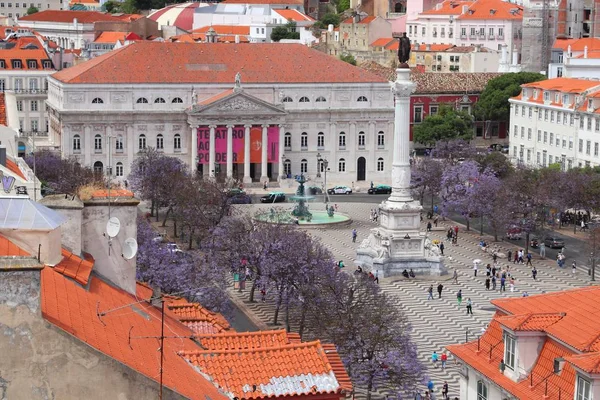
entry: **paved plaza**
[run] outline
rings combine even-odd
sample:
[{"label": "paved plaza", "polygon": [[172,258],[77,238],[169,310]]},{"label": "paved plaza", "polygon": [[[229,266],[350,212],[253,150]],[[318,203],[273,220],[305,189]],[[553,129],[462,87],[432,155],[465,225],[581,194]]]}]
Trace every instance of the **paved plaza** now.
[{"label": "paved plaza", "polygon": [[[380,288],[395,299],[411,321],[414,330],[413,339],[418,347],[419,357],[426,366],[435,386],[436,397],[441,399],[441,387],[445,379],[449,385],[451,398],[459,396],[459,373],[450,354],[446,370],[432,368],[431,355],[434,350],[440,355],[448,344],[464,342],[466,338],[473,341],[480,334],[494,314],[490,300],[501,297],[521,297],[525,291],[531,295],[589,285],[588,271],[579,270],[573,275],[567,253],[567,268],[559,269],[553,260],[534,258],[533,263],[538,270],[537,281],[532,280],[531,266],[508,264],[506,259],[500,260],[500,266],[510,265],[511,272],[515,279],[515,292],[510,292],[507,285],[506,292],[486,290],[484,284],[486,278],[485,265],[492,262],[491,255],[482,251],[478,245],[481,238],[477,231],[466,232],[464,226],[459,226],[458,242],[456,246],[445,241],[445,264],[450,274],[440,278],[420,278],[408,280],[401,277],[380,279]],[[322,240],[338,260],[344,260],[348,272],[354,272],[353,262],[357,248],[376,224],[369,220],[369,211],[377,204],[351,203],[338,203],[339,212],[352,216],[353,222],[349,225],[328,229],[313,229],[309,232]],[[254,318],[267,323],[272,317],[272,302],[245,304],[245,308],[254,314]],[[444,240],[446,231],[452,222],[439,220],[438,229],[430,233],[432,239]],[[473,260],[478,258],[484,262],[475,278],[473,269]],[[269,208],[269,205],[249,205],[242,208],[255,213],[260,208]],[[467,315],[465,304],[469,297],[473,303],[473,315]],[[444,285],[442,298],[438,299],[435,291],[438,281]],[[459,309],[456,299],[458,288],[463,290],[463,303]],[[427,288],[434,284],[435,300],[428,300]],[[510,243],[498,242],[498,247],[506,254]],[[358,240],[353,244],[350,233],[355,227],[358,232]],[[374,399],[384,399],[388,393],[382,391],[374,395]],[[458,284],[451,283],[454,269],[458,271]],[[241,301],[246,299],[247,293],[239,293],[232,291]],[[494,248],[493,238],[486,236],[485,240]],[[423,220],[422,227],[424,231],[427,220]],[[321,204],[314,204],[313,208],[321,208]]]}]

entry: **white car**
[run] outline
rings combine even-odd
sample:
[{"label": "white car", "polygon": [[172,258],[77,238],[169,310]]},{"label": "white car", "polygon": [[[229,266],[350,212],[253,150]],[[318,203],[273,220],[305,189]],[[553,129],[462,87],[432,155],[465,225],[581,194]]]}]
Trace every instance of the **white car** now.
[{"label": "white car", "polygon": [[166,246],[168,251],[172,253],[183,253],[183,252],[178,246],[176,243],[167,243],[167,245]]},{"label": "white car", "polygon": [[350,194],[352,193],[352,189],[350,187],[344,186],[336,186],[328,190],[328,194]]}]

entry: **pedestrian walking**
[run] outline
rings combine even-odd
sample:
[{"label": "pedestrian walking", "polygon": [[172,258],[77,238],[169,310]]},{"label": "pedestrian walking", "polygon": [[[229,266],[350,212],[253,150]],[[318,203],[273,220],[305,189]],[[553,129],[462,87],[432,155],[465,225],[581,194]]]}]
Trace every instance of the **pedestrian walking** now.
[{"label": "pedestrian walking", "polygon": [[454,236],[458,236],[459,227],[457,226],[455,226],[454,229]]},{"label": "pedestrian walking", "polygon": [[576,263],[577,262],[573,261],[572,266],[572,273],[575,274],[576,274]]},{"label": "pedestrian walking", "polygon": [[449,228],[446,235],[447,239],[447,241],[451,241],[454,235],[453,233],[453,229],[451,228]]},{"label": "pedestrian walking", "polygon": [[495,252],[493,252],[492,256],[494,264],[495,262],[496,264],[497,258],[497,253]]},{"label": "pedestrian walking", "polygon": [[418,390],[415,394],[414,400],[423,400],[423,397],[419,391]]},{"label": "pedestrian walking", "polygon": [[545,246],[544,242],[541,242],[539,246],[540,251],[539,252],[541,258],[545,258],[546,252]]},{"label": "pedestrian walking", "polygon": [[529,297],[529,295],[527,291],[524,292],[522,297]]},{"label": "pedestrian walking", "polygon": [[518,262],[519,264],[523,264],[524,262],[524,252],[523,250],[519,250],[518,255]]},{"label": "pedestrian walking", "polygon": [[445,247],[443,242],[442,241],[439,245],[440,252],[443,257],[444,254],[444,249]]},{"label": "pedestrian walking", "polygon": [[486,277],[490,277],[491,273],[491,265],[489,264],[487,264],[486,269]]},{"label": "pedestrian walking", "polygon": [[500,280],[500,290],[501,292],[506,290],[506,280],[505,276],[502,276]]},{"label": "pedestrian walking", "polygon": [[454,284],[458,284],[458,277],[457,270],[454,270],[453,275],[453,282]]},{"label": "pedestrian walking", "polygon": [[444,351],[441,356],[440,358],[441,362],[441,368],[445,370],[446,363],[448,358],[446,352]]},{"label": "pedestrian walking", "polygon": [[352,242],[355,243],[357,238],[357,230],[355,229],[353,229],[352,234]]},{"label": "pedestrian walking", "polygon": [[514,278],[511,277],[509,284],[510,290],[510,292],[514,292],[515,290],[515,282]]},{"label": "pedestrian walking", "polygon": [[472,308],[472,302],[470,298],[468,298],[467,301],[466,310],[467,308],[467,315],[471,314],[472,315],[473,315]]},{"label": "pedestrian walking", "polygon": [[429,289],[428,290],[428,300],[432,300],[433,298],[433,285],[430,285]]},{"label": "pedestrian walking", "polygon": [[495,264],[492,268],[491,273],[492,276],[495,276],[496,275],[497,267]]},{"label": "pedestrian walking", "polygon": [[438,219],[437,215],[434,219],[434,226],[437,227],[438,225]]},{"label": "pedestrian walking", "polygon": [[435,368],[437,368],[438,356],[437,352],[435,351],[433,351],[431,358],[432,361]]},{"label": "pedestrian walking", "polygon": [[431,232],[432,228],[432,226],[431,222],[428,222],[427,225],[427,232]]},{"label": "pedestrian walking", "polygon": [[527,259],[527,263],[526,265],[532,266],[532,256],[531,252],[528,252],[526,257]]},{"label": "pedestrian walking", "polygon": [[433,392],[434,389],[434,385],[432,380],[430,379],[427,384],[427,387],[429,392]]},{"label": "pedestrian walking", "polygon": [[459,307],[461,306],[462,300],[462,289],[458,289],[460,290],[458,291],[456,297],[457,295],[457,302]]},{"label": "pedestrian walking", "polygon": [[442,389],[442,398],[444,399],[448,399],[448,384],[445,380]]},{"label": "pedestrian walking", "polygon": [[513,262],[514,263],[516,264],[518,260],[519,256],[519,250],[517,250],[519,249],[515,250]]},{"label": "pedestrian walking", "polygon": [[490,291],[490,283],[491,281],[489,277],[487,277],[485,281],[485,286],[486,290]]},{"label": "pedestrian walking", "polygon": [[531,273],[532,271],[532,276],[533,280],[536,280],[537,274],[537,269],[534,267],[533,266]]},{"label": "pedestrian walking", "polygon": [[494,274],[491,279],[492,286],[492,290],[496,291],[496,283],[497,285],[496,277]]},{"label": "pedestrian walking", "polygon": [[437,287],[438,297],[438,299],[442,299],[441,298],[443,287],[442,283],[439,283]]},{"label": "pedestrian walking", "polygon": [[478,263],[476,262],[474,262],[474,266],[473,268],[474,272],[474,276],[477,277],[478,265]]},{"label": "pedestrian walking", "polygon": [[510,250],[508,250],[507,255],[508,262],[510,262],[512,258],[511,259],[512,255],[512,251]]}]

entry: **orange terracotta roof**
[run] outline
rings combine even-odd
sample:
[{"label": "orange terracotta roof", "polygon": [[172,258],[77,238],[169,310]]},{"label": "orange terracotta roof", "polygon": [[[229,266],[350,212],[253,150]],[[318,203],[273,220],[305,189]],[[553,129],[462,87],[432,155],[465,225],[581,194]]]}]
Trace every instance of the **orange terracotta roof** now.
[{"label": "orange terracotta roof", "polygon": [[256,349],[272,347],[281,347],[290,344],[288,333],[284,330],[271,330],[273,331],[241,332],[224,333],[213,335],[204,335],[197,337],[203,347],[207,350],[241,350]]},{"label": "orange terracotta roof", "polygon": [[[6,160],[6,168],[16,175],[23,179],[23,180],[27,180],[25,176],[18,166],[15,162],[8,158]],[[2,101],[0,101],[0,113],[4,113],[5,115],[5,108],[3,108],[4,104],[3,100],[4,98],[4,93],[1,94]],[[0,115],[0,124],[2,124],[2,118]]]},{"label": "orange terracotta roof", "polygon": [[[131,191],[124,189],[111,189],[110,192],[110,196],[111,198],[122,197],[133,198],[135,194]],[[108,198],[109,194],[109,191],[104,189],[100,189],[95,191],[92,193],[92,198],[95,199]]]},{"label": "orange terracotta roof", "polygon": [[171,296],[165,296],[166,305],[169,311],[180,321],[197,335],[221,333],[230,329],[230,325],[226,319],[219,313],[214,313],[206,309],[197,303],[189,303],[186,299],[180,298],[175,298]]},{"label": "orange terracotta roof", "polygon": [[[574,93],[578,94],[597,86],[600,86],[600,82],[591,80],[562,77],[551,79],[520,85],[524,88],[535,88],[545,90],[559,91],[565,93]],[[539,92],[538,99],[543,99],[543,95]],[[534,100],[530,94],[530,100]]]},{"label": "orange terracotta roof", "polygon": [[588,51],[596,50],[600,50],[600,38],[590,37],[589,38],[573,39],[556,39],[552,47],[567,51],[570,44],[571,47],[571,51],[579,52],[580,50],[582,53],[587,45]]},{"label": "orange terracotta roof", "polygon": [[127,32],[110,31],[103,31],[105,32],[101,32],[99,36],[94,40],[94,43],[105,43],[114,44],[118,41],[124,40],[127,34]]},{"label": "orange terracotta roof", "polygon": [[63,248],[62,253],[63,258],[54,268],[55,271],[68,277],[73,279],[82,285],[87,285],[91,273],[94,265],[93,257],[91,260],[85,258],[83,259],[80,257]]},{"label": "orange terracotta roof", "polygon": [[[323,350],[324,350],[327,356],[328,361],[331,366],[337,380],[340,385],[342,392],[351,393],[353,388],[351,380],[347,372],[340,356],[334,344],[326,343],[322,343]],[[300,339],[298,336],[298,342]]]},{"label": "orange terracotta roof", "polygon": [[380,38],[374,41],[370,46],[373,47],[384,47],[389,44],[393,41],[397,42],[398,41],[391,37],[389,38]]},{"label": "orange terracotta roof", "polygon": [[[267,43],[257,43],[250,46],[237,44],[187,43],[180,43],[140,41],[53,74],[53,78],[66,83],[113,84],[175,83],[179,84],[188,83],[234,83],[236,73],[241,71],[242,83],[369,83],[388,82],[380,77],[301,44]],[[115,69],[121,72],[114,75]]]},{"label": "orange terracotta roof", "polygon": [[229,89],[211,97],[203,100],[198,103],[198,104],[203,105],[207,105],[213,103],[226,97],[234,93],[233,89]]},{"label": "orange terracotta roof", "polygon": [[[418,50],[416,49],[414,44],[412,44],[411,47],[412,51],[418,52],[433,51],[437,52],[441,51],[445,51],[454,47],[454,45],[448,44],[420,44]],[[426,47],[429,46],[429,49]]]},{"label": "orange terracotta roof", "polygon": [[[41,271],[41,300],[42,316],[53,324],[102,353],[112,358],[156,382],[159,375],[159,356],[156,339],[138,339],[134,338],[129,341],[129,336],[159,336],[161,331],[161,311],[147,302],[137,302],[134,296],[103,281],[96,276],[92,276],[87,289],[66,278],[54,269],[46,267]],[[192,352],[200,350],[197,344],[186,338],[191,334],[190,330],[169,315],[165,315],[165,325],[170,335],[182,336],[181,340],[164,340],[164,364],[169,367],[164,369],[163,380],[165,386],[187,398],[204,400],[208,397],[214,400],[224,400],[228,398],[222,394],[208,381],[188,365],[186,361],[177,355],[177,351]],[[105,315],[98,316],[97,309]],[[125,307],[119,310],[111,311],[119,307]]]},{"label": "orange terracotta roof", "polygon": [[497,319],[502,325],[514,331],[543,331],[544,329],[557,322],[564,317],[564,314],[560,313],[534,314],[530,313],[528,314],[513,315],[498,317]]},{"label": "orange terracotta roof", "polygon": [[475,2],[471,1],[462,1],[446,0],[441,3],[440,8],[435,7],[432,9],[423,12],[418,15],[459,15],[462,13],[462,9],[463,5],[471,6]]},{"label": "orange terracotta roof", "polygon": [[387,50],[394,51],[398,51],[399,47],[399,42],[396,40],[385,46],[386,51]]},{"label": "orange terracotta roof", "polygon": [[0,257],[19,256],[24,257],[31,256],[31,254],[21,248],[5,237],[0,235]]},{"label": "orange terracotta roof", "polygon": [[[338,382],[332,367],[324,350],[319,341],[300,343],[262,349],[236,350],[216,350],[181,352],[181,356],[195,366],[203,373],[212,377],[216,385],[231,396],[246,399],[256,399],[274,396],[293,396],[313,394],[331,394],[343,392],[345,388]],[[237,368],[230,368],[233,364]]]},{"label": "orange terracotta roof", "polygon": [[39,21],[59,23],[73,23],[73,19],[77,19],[78,23],[86,23],[90,24],[95,22],[106,21],[111,21],[122,20],[124,14],[113,14],[95,11],[85,11],[63,10],[44,10],[36,13],[20,17],[18,22],[25,21]]},{"label": "orange terracotta roof", "polygon": [[250,35],[250,26],[240,25],[212,25],[210,26],[206,26],[198,28],[193,30],[192,33],[206,33],[212,27],[218,35],[223,35],[227,34],[234,35]]},{"label": "orange terracotta roof", "polygon": [[148,285],[144,283],[137,281],[136,282],[136,296],[147,301],[151,299],[153,296],[153,289]]},{"label": "orange terracotta roof", "polygon": [[315,19],[309,16],[302,13],[295,9],[274,9],[274,11],[289,21],[301,22],[308,21],[315,21]]},{"label": "orange terracotta roof", "polygon": [[580,59],[587,58],[592,59],[596,59],[600,58],[600,50],[590,50],[587,52],[587,56],[586,54],[581,54],[574,57],[575,58]]},{"label": "orange terracotta roof", "polygon": [[564,358],[565,360],[577,367],[588,373],[596,374],[600,373],[600,352],[591,353],[572,355]]},{"label": "orange terracotta roof", "polygon": [[[374,16],[367,16],[359,20],[358,24],[368,24],[375,20],[378,17]],[[342,24],[351,24],[355,23],[353,17],[350,17],[343,21]]]},{"label": "orange terracotta roof", "polygon": [[[38,38],[29,36],[30,37],[19,37],[8,41],[9,45],[5,48],[0,49],[0,60],[4,60],[4,70],[43,70],[45,69],[42,61],[50,61],[50,58]],[[16,68],[14,66],[12,60],[21,60],[21,66]],[[35,67],[29,65],[28,61],[35,61]],[[11,48],[10,44],[15,44]]]},{"label": "orange terracotta roof", "polygon": [[523,16],[523,7],[513,3],[501,0],[476,0],[469,8],[467,12],[458,16],[458,19],[483,20],[522,20]]},{"label": "orange terracotta roof", "polygon": [[498,299],[491,301],[497,308],[509,314],[521,314],[530,313],[534,314],[545,313],[564,313],[564,317],[543,329],[547,334],[563,342],[576,349],[583,351],[600,351],[600,344],[597,340],[600,334],[600,307],[598,307],[597,300],[600,295],[600,287],[583,288],[521,298],[514,298]]},{"label": "orange terracotta roof", "polygon": [[[531,373],[533,377],[533,386],[531,386],[531,375],[527,378],[516,382],[504,375],[500,372],[499,365],[504,356],[503,331],[498,321],[493,319],[479,341],[475,341],[464,344],[447,346],[447,349],[456,357],[472,367],[505,390],[522,400],[535,400],[543,398],[551,400],[557,400],[559,390],[562,399],[573,398],[575,372],[571,364],[565,364],[560,374],[553,374],[554,359],[568,356],[573,353],[565,347],[550,339],[546,339]],[[546,386],[546,377],[548,384],[548,396],[544,397]]]},{"label": "orange terracotta roof", "polygon": [[223,3],[230,4],[253,4],[251,5],[259,4],[282,5],[304,5],[303,0],[224,0]]}]

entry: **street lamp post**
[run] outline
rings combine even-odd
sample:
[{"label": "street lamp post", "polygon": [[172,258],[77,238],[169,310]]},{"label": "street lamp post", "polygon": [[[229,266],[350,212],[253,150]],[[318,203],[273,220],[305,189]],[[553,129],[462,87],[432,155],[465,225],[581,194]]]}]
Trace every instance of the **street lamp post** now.
[{"label": "street lamp post", "polygon": [[319,151],[317,154],[317,172],[316,177],[319,178],[321,177],[320,169],[321,165],[321,155]]},{"label": "street lamp post", "polygon": [[319,173],[321,163],[324,169],[324,198],[326,206],[327,206],[329,199],[328,200],[327,181],[328,161],[327,159],[322,158],[320,153],[317,154],[318,168]]},{"label": "street lamp post", "polygon": [[281,162],[283,166],[283,173],[287,179],[286,163],[285,165],[285,162],[286,156],[287,155],[283,154],[281,156]]}]

